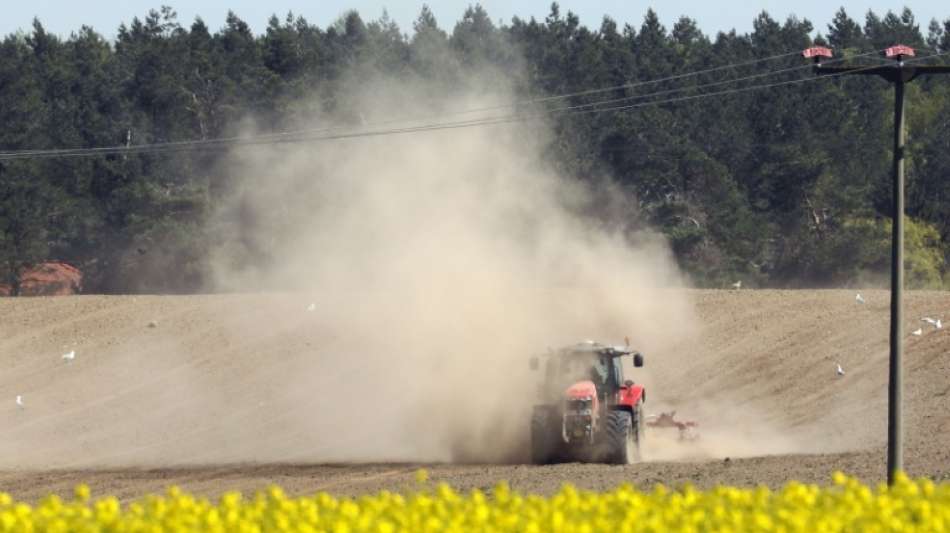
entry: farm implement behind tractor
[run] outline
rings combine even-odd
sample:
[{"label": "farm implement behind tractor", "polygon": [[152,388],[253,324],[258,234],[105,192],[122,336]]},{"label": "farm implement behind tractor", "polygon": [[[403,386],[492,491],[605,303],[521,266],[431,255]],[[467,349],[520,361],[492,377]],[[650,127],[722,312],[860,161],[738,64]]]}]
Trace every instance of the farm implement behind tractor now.
[{"label": "farm implement behind tractor", "polygon": [[675,419],[676,410],[673,411],[660,413],[659,415],[648,415],[646,421],[646,426],[652,428],[675,428],[678,432],[678,438],[680,442],[692,442],[699,439],[699,435],[696,429],[698,423],[690,420],[684,421],[680,421]]}]

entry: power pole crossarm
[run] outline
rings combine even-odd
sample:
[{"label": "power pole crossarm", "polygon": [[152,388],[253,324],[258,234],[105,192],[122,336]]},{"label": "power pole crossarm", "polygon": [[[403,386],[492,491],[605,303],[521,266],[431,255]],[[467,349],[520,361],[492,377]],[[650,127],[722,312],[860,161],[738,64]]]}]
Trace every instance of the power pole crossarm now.
[{"label": "power pole crossarm", "polygon": [[819,64],[814,67],[814,72],[819,75],[872,75],[879,76],[893,83],[897,82],[900,78],[905,84],[922,75],[935,74],[950,74],[950,66],[926,65],[887,65],[871,67],[830,67]]}]

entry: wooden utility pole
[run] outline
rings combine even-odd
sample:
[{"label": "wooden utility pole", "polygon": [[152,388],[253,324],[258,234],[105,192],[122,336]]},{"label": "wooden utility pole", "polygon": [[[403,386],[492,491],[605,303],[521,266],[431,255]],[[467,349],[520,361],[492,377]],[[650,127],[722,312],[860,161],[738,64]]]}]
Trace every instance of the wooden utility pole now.
[{"label": "wooden utility pole", "polygon": [[833,56],[831,50],[824,47],[814,47],[803,51],[803,57],[815,59],[815,73],[819,75],[872,75],[881,77],[895,85],[892,210],[891,297],[889,377],[888,388],[888,432],[887,469],[888,483],[893,485],[896,473],[903,469],[902,443],[903,439],[902,414],[902,343],[903,331],[902,322],[903,262],[904,176],[905,144],[905,84],[922,75],[935,74],[950,74],[950,66],[919,65],[905,62],[906,58],[915,56],[914,49],[904,45],[895,45],[885,50],[885,57],[895,60],[892,64],[870,67],[830,67],[821,64],[821,58]]}]

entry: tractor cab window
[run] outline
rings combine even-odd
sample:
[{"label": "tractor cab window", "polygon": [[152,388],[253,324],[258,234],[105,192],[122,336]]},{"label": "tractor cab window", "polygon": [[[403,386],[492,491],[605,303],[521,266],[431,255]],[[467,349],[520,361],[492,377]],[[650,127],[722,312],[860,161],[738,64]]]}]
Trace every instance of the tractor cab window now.
[{"label": "tractor cab window", "polygon": [[592,371],[597,377],[597,379],[593,379],[600,393],[611,392],[618,390],[623,382],[623,378],[622,369],[619,360],[610,356],[602,356],[596,362]]},{"label": "tractor cab window", "polygon": [[591,369],[591,379],[599,389],[609,383],[610,375],[609,360],[603,357],[599,357],[594,360]]},{"label": "tractor cab window", "polygon": [[613,359],[612,364],[613,371],[614,375],[614,382],[613,384],[615,388],[619,388],[624,382],[624,379],[622,365],[620,359]]}]

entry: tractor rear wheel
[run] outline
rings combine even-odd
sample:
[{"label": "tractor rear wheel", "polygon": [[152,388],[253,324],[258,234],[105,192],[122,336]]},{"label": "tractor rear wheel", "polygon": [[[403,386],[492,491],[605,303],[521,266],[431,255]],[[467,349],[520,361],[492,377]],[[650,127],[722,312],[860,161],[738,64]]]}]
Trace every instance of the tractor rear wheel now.
[{"label": "tractor rear wheel", "polygon": [[548,464],[557,461],[561,446],[560,445],[561,436],[559,420],[556,416],[555,409],[547,407],[536,407],[532,413],[531,426],[531,458],[533,464]]},{"label": "tractor rear wheel", "polygon": [[635,438],[636,431],[633,422],[633,417],[629,411],[616,410],[607,412],[605,424],[605,461],[612,464],[629,464],[637,459],[638,447]]}]

